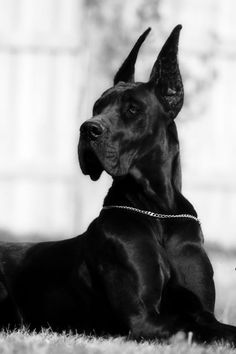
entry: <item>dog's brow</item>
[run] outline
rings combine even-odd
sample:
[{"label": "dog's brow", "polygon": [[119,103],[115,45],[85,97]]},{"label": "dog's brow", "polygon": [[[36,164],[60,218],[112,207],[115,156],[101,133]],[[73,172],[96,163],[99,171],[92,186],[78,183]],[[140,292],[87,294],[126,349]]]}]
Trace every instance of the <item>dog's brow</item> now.
[{"label": "dog's brow", "polygon": [[139,108],[144,108],[145,104],[144,103],[141,99],[141,98],[137,96],[135,92],[133,90],[129,90],[125,92],[122,98],[122,101],[125,102],[130,101],[139,106],[141,107]]},{"label": "dog's brow", "polygon": [[115,92],[112,92],[110,93],[100,97],[95,103],[93,109],[95,110],[106,106],[110,104],[115,102],[118,98],[119,100],[120,95]]}]

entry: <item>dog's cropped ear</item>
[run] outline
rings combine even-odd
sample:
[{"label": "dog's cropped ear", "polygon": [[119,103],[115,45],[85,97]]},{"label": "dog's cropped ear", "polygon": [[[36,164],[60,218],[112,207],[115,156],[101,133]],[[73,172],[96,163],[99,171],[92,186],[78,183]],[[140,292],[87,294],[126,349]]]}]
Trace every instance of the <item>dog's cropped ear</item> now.
[{"label": "dog's cropped ear", "polygon": [[149,82],[154,84],[156,91],[158,95],[161,99],[164,105],[164,107],[172,118],[175,118],[181,109],[183,104],[184,96],[184,92],[182,80],[177,59],[178,51],[179,36],[182,26],[178,24],[173,30],[161,50],[151,72],[150,78]]},{"label": "dog's cropped ear", "polygon": [[138,39],[128,56],[116,74],[114,78],[114,85],[121,81],[124,82],[132,82],[134,81],[134,77],[135,65],[138,53],[141,46],[144,41],[149,33],[151,29],[152,28],[148,28]]}]

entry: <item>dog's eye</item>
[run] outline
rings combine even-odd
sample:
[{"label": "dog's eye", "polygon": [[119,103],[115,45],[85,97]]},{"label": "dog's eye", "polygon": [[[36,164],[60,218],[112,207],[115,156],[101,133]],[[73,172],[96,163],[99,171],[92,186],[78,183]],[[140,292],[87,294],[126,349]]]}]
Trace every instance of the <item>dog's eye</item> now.
[{"label": "dog's eye", "polygon": [[128,109],[128,113],[132,115],[134,115],[138,112],[138,108],[136,106],[132,105],[130,105]]}]

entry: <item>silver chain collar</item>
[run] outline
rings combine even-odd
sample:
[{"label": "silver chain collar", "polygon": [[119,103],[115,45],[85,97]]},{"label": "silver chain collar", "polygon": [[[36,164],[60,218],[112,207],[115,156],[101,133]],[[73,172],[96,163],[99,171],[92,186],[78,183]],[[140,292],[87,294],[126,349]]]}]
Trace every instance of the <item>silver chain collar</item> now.
[{"label": "silver chain collar", "polygon": [[196,217],[190,214],[162,214],[136,208],[128,206],[115,205],[112,205],[108,206],[104,206],[103,209],[104,210],[116,208],[119,209],[124,209],[132,211],[146,215],[156,218],[162,219],[177,218],[185,218],[194,220],[200,224],[200,220]]}]

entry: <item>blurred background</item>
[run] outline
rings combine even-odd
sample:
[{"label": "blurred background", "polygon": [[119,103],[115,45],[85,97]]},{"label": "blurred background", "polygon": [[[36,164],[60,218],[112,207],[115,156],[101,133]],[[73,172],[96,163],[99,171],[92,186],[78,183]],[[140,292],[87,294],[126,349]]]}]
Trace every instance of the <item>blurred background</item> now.
[{"label": "blurred background", "polygon": [[157,54],[173,27],[180,22],[183,26],[180,42],[179,60],[185,88],[185,106],[177,118],[182,154],[183,182],[183,193],[195,206],[201,219],[207,245],[215,267],[219,305],[221,296],[228,305],[221,310],[221,316],[227,317],[236,294],[236,176],[236,104],[235,100],[236,64],[236,25],[235,20],[236,0],[45,0],[0,0],[0,238],[4,240],[19,240],[60,239],[74,236],[86,230],[89,223],[99,212],[106,192],[111,183],[110,177],[104,174],[97,183],[82,175],[77,160],[77,146],[80,124],[91,115],[93,101],[111,85],[114,74],[138,37],[150,25],[153,30],[141,49],[136,68],[137,81],[147,80]]}]

